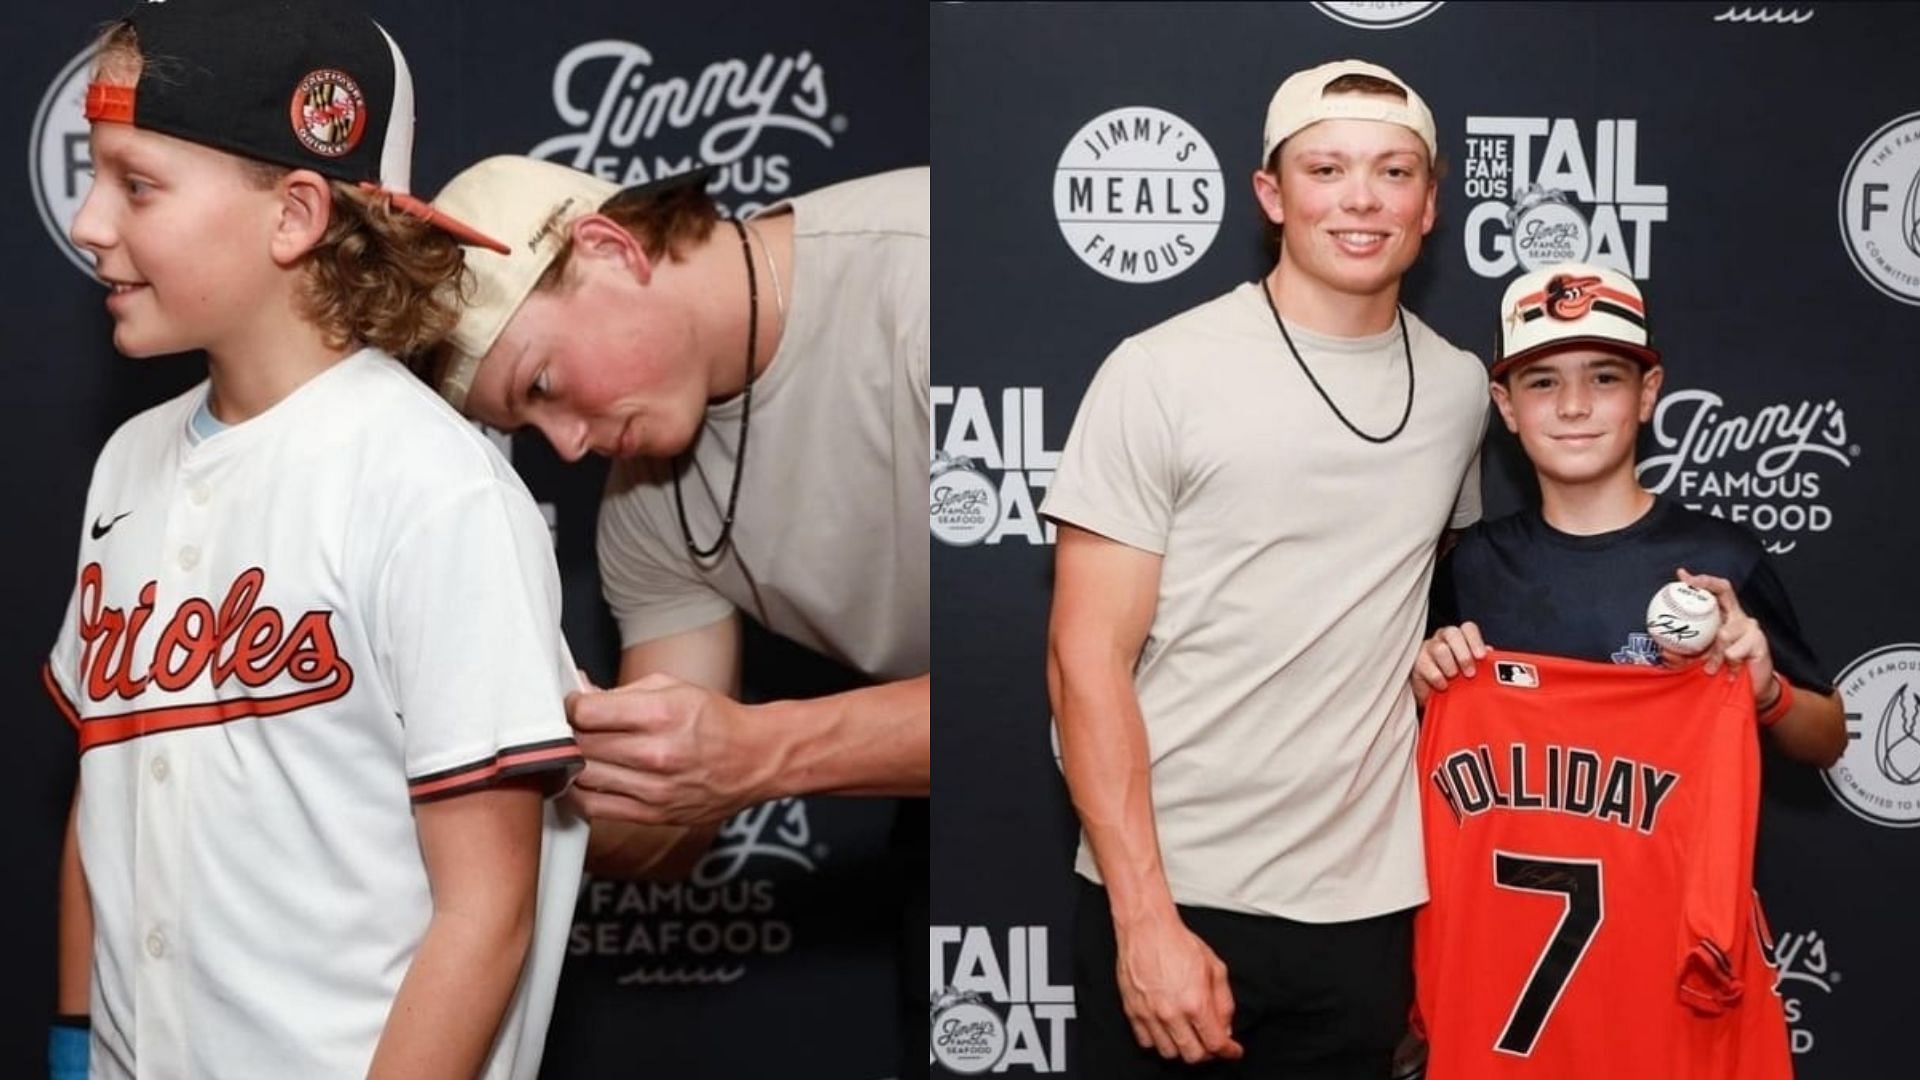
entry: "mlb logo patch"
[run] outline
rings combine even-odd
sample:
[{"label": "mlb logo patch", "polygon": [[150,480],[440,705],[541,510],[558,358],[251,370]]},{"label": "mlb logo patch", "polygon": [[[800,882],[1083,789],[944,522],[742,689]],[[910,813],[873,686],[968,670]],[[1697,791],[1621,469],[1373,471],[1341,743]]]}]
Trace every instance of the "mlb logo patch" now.
[{"label": "mlb logo patch", "polygon": [[1516,661],[1497,661],[1495,665],[1496,680],[1503,685],[1531,689],[1540,687],[1537,670],[1533,665]]}]

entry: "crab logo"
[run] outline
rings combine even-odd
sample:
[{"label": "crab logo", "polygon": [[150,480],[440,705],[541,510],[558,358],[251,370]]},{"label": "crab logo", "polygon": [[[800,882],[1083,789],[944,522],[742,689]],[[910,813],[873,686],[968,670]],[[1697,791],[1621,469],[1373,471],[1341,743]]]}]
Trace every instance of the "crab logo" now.
[{"label": "crab logo", "polygon": [[1920,716],[1920,695],[1911,691],[1908,684],[1902,683],[1888,699],[1875,732],[1874,759],[1882,775],[1896,784],[1909,786],[1920,782],[1920,736],[1915,735],[1916,718]]},{"label": "crab logo", "polygon": [[1823,774],[1827,785],[1849,810],[1875,824],[1899,828],[1920,827],[1920,705],[1920,644],[1900,644],[1883,647],[1854,660],[1835,681],[1845,701],[1849,745],[1841,760]]}]

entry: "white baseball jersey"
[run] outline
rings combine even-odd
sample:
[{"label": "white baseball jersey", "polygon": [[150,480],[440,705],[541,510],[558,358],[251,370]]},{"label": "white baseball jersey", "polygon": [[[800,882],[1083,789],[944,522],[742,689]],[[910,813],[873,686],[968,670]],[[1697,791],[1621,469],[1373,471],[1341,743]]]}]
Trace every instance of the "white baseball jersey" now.
[{"label": "white baseball jersey", "polygon": [[[74,594],[46,670],[49,689],[78,730],[81,758],[78,840],[94,908],[92,1077],[335,1079],[364,1074],[432,912],[413,803],[469,791],[505,775],[548,770],[556,791],[580,764],[561,701],[576,677],[559,630],[560,590],[547,527],[523,485],[489,442],[387,355],[368,349],[341,361],[256,418],[199,441],[188,430],[205,384],[124,424],[102,450],[89,491]],[[547,804],[534,942],[483,1076],[491,1080],[535,1077],[580,877],[586,829]]]}]

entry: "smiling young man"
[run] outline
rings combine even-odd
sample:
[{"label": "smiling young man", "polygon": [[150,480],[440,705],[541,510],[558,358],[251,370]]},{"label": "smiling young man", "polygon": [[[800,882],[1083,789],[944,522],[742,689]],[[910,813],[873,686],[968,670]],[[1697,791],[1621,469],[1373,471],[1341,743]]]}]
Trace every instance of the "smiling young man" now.
[{"label": "smiling young man", "polygon": [[1184,1063],[1241,1058],[1236,1076],[1385,1077],[1411,999],[1411,909],[1426,899],[1412,763],[1415,705],[1402,677],[1420,644],[1433,557],[1443,533],[1479,517],[1477,454],[1487,415],[1481,366],[1399,306],[1400,283],[1435,220],[1435,132],[1430,110],[1403,80],[1377,65],[1341,60],[1292,75],[1271,98],[1253,194],[1280,241],[1271,273],[1124,341],[1101,367],[1082,404],[1043,512],[1060,524],[1047,670],[1067,779],[1084,832],[1075,867],[1084,880],[1076,948],[1081,1069],[1103,1079],[1181,1074]]}]

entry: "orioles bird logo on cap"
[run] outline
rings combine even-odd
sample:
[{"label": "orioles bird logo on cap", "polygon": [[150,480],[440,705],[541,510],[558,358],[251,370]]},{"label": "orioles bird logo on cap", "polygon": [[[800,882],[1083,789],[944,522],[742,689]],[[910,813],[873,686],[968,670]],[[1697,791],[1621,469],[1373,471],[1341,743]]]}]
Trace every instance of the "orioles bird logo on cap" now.
[{"label": "orioles bird logo on cap", "polygon": [[1570,321],[1584,317],[1600,297],[1594,287],[1601,283],[1601,277],[1590,275],[1577,277],[1563,274],[1554,276],[1546,285],[1545,310],[1554,318]]},{"label": "orioles bird logo on cap", "polygon": [[349,153],[360,141],[366,125],[367,111],[363,94],[357,83],[345,73],[334,69],[320,69],[307,74],[295,88],[290,105],[290,118],[295,136],[306,150],[323,157],[337,158]]}]

